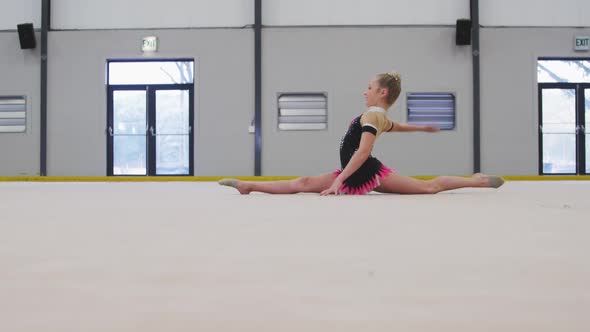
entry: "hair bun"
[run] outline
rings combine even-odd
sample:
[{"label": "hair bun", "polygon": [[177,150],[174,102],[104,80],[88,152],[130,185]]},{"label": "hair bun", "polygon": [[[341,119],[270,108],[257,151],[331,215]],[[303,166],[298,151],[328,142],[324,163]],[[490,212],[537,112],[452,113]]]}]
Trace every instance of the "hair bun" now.
[{"label": "hair bun", "polygon": [[399,74],[397,72],[393,71],[389,71],[388,73],[387,71],[387,75],[388,75],[395,79],[395,80],[399,80]]}]

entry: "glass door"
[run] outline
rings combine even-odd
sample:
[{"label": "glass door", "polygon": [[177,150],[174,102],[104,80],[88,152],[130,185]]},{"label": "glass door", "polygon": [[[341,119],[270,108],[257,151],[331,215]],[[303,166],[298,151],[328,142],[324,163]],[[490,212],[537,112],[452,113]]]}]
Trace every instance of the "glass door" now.
[{"label": "glass door", "polygon": [[107,175],[193,175],[193,138],[192,125],[194,120],[193,109],[193,85],[168,85],[122,86],[109,87],[108,134]]},{"label": "glass door", "polygon": [[107,60],[107,175],[194,175],[194,169],[194,139],[193,129],[194,115],[194,87],[195,67],[194,59],[119,59],[121,60]]},{"label": "glass door", "polygon": [[537,78],[539,89],[539,174],[590,174],[590,58],[540,58],[537,63]]},{"label": "glass door", "polygon": [[147,175],[147,137],[146,133],[147,127],[147,116],[146,89],[141,90],[114,90],[110,93],[112,109],[110,122],[112,123],[108,128],[110,152],[109,156],[111,168],[110,175]]},{"label": "glass door", "polygon": [[539,117],[540,121],[539,130],[539,141],[540,157],[539,174],[590,174],[590,84],[580,83],[540,83],[539,88]]},{"label": "glass door", "polygon": [[540,131],[539,135],[540,143],[540,151],[542,163],[540,166],[540,174],[576,174],[577,159],[576,138],[576,91],[575,87],[557,87],[544,85],[540,89]]},{"label": "glass door", "polygon": [[192,174],[190,162],[192,159],[192,150],[190,147],[192,129],[191,106],[192,99],[190,90],[173,88],[154,87],[155,108],[154,123],[149,129],[151,138],[154,140],[152,145],[154,148],[153,153],[155,157],[153,166],[156,175],[185,175]]}]

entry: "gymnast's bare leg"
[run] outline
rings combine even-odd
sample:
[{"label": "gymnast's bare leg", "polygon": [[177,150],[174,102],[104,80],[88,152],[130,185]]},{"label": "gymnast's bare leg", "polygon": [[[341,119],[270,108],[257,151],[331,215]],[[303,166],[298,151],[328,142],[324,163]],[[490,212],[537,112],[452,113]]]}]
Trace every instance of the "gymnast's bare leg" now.
[{"label": "gymnast's bare leg", "polygon": [[400,175],[395,173],[391,173],[386,177],[380,180],[380,185],[374,190],[383,193],[414,194],[433,194],[448,190],[471,187],[490,188],[499,188],[504,182],[503,178],[496,176],[489,176],[484,174],[478,173],[470,177],[446,176],[442,176],[429,180],[422,180]]},{"label": "gymnast's bare leg", "polygon": [[334,173],[326,173],[318,176],[307,176],[291,180],[275,181],[242,181],[234,179],[224,179],[219,181],[219,184],[236,188],[241,194],[248,194],[253,191],[274,194],[285,194],[308,193],[319,193],[330,187],[336,176]]}]

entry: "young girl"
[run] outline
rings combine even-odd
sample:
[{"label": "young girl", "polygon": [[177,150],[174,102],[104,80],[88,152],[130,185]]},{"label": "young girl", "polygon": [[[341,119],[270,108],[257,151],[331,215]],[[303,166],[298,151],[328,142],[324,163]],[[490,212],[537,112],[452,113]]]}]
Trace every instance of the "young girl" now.
[{"label": "young girl", "polygon": [[505,182],[501,177],[476,174],[469,178],[453,176],[442,176],[426,181],[400,175],[383,164],[370,154],[376,139],[384,132],[412,132],[416,131],[431,132],[438,132],[438,128],[430,126],[417,126],[392,122],[387,116],[387,111],[394,103],[400,94],[401,90],[401,78],[397,72],[388,72],[376,76],[369,84],[364,96],[366,101],[367,111],[353,120],[341,142],[340,151],[340,157],[342,169],[318,176],[302,177],[292,180],[267,182],[249,182],[232,179],[225,179],[218,181],[222,185],[234,187],[242,194],[248,194],[253,191],[275,194],[291,194],[303,192],[319,193],[323,195],[340,194],[366,194],[374,190],[383,193],[416,194],[432,194],[447,190],[469,187],[485,187],[498,188]]}]

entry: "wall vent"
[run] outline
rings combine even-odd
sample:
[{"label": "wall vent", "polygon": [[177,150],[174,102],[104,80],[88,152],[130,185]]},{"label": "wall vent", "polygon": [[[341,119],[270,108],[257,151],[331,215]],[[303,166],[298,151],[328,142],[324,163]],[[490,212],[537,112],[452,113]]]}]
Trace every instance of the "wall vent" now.
[{"label": "wall vent", "polygon": [[0,133],[20,133],[26,131],[26,101],[24,96],[0,96]]},{"label": "wall vent", "polygon": [[407,93],[407,123],[415,125],[430,125],[438,127],[442,130],[451,130],[455,128],[455,96],[451,93]]},{"label": "wall vent", "polygon": [[278,129],[283,130],[327,130],[327,99],[325,94],[321,93],[284,93],[279,95],[278,100]]}]

